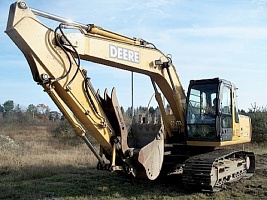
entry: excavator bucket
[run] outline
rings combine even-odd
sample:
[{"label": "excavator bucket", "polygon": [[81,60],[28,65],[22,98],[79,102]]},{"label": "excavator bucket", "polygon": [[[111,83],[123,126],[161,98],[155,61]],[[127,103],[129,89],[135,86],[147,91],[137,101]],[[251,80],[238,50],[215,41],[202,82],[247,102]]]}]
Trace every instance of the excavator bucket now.
[{"label": "excavator bucket", "polygon": [[131,138],[133,145],[135,149],[140,149],[138,153],[134,158],[137,159],[139,167],[138,166],[139,173],[137,173],[137,178],[146,178],[152,180],[156,179],[160,173],[163,161],[164,151],[164,137],[162,129],[161,124],[133,124],[131,130],[131,134],[134,138]]},{"label": "excavator bucket", "polygon": [[146,124],[134,123],[132,126],[129,135],[120,108],[116,95],[115,89],[112,89],[111,98],[108,94],[107,89],[104,94],[104,98],[99,97],[104,111],[110,122],[113,126],[116,135],[120,140],[120,145],[122,153],[124,156],[123,160],[129,165],[133,168],[133,172],[135,176],[142,179],[146,179],[153,180],[157,178],[160,172],[162,165],[163,161],[164,149],[164,138],[161,124]]}]

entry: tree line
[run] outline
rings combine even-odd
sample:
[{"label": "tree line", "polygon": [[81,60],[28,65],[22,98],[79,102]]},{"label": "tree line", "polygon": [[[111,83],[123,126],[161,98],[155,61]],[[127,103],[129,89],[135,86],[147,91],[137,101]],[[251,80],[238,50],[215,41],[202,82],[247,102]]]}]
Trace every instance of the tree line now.
[{"label": "tree line", "polygon": [[[13,100],[9,100],[0,105],[0,118],[2,122],[8,122],[21,123],[23,124],[28,123],[32,123],[33,121],[64,120],[62,114],[56,111],[52,111],[47,105],[41,103],[37,105],[30,104],[27,108],[22,108],[19,104],[15,104]],[[247,112],[243,110],[239,110],[240,113],[251,117],[253,137],[252,138],[253,142],[261,143],[263,142],[267,142],[267,108],[257,106],[255,102],[248,110]],[[153,116],[160,118],[160,111],[158,107],[154,108],[149,106],[149,108],[140,106],[133,109],[129,107],[125,110],[122,106],[121,109],[126,125],[131,124],[133,120],[147,122],[152,120]],[[166,109],[168,110],[169,108],[167,105]]]},{"label": "tree line", "polygon": [[[38,120],[40,119],[45,120],[53,120],[64,119],[64,116],[59,112],[55,111],[51,111],[51,109],[46,105],[42,103],[35,105],[31,104],[26,107],[26,108],[21,106],[20,104],[15,104],[13,100],[8,100],[1,104],[0,105],[0,117],[4,119],[7,119],[15,121],[17,120],[27,122],[25,121]],[[130,106],[126,109],[125,110],[122,106],[121,109],[124,118],[126,122],[126,124],[130,124],[134,117],[135,116],[139,116],[146,117],[150,119],[155,115],[160,115],[160,112],[158,107],[155,108],[151,107],[149,108],[140,106],[138,107],[133,110]]]},{"label": "tree line", "polygon": [[41,119],[46,120],[50,119],[51,120],[60,119],[62,115],[59,112],[50,110],[49,106],[46,105],[41,103],[37,105],[30,104],[26,109],[20,106],[20,104],[15,104],[13,100],[8,100],[1,104],[0,105],[0,117],[4,118],[5,119],[13,119],[17,118],[21,120],[28,121],[36,119]]}]

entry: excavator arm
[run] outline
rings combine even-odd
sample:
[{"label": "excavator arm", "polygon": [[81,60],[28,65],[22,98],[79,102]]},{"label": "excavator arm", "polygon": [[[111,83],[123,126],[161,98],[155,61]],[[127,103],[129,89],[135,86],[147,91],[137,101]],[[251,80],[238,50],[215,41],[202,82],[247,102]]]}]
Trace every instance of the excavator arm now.
[{"label": "excavator arm", "polygon": [[[185,102],[185,95],[181,84],[170,59],[152,45],[141,39],[130,38],[119,34],[108,31],[94,25],[84,25],[66,20],[28,7],[25,2],[19,1],[11,5],[6,32],[22,52],[28,61],[34,80],[41,85],[62,112],[73,127],[76,133],[83,138],[86,143],[98,158],[100,168],[105,168],[105,163],[102,154],[98,154],[86,136],[86,129],[101,144],[101,150],[110,161],[108,168],[112,170],[123,170],[136,176],[142,178],[154,179],[159,175],[163,161],[165,132],[169,136],[173,136],[172,126],[177,123],[180,131],[184,129],[184,114],[182,102]],[[150,128],[138,127],[134,130],[141,133],[136,140],[129,139],[127,130],[119,106],[114,88],[110,97],[106,90],[103,98],[96,92],[91,84],[86,71],[80,67],[80,59],[117,68],[148,75],[151,79],[163,117],[164,127],[154,125]],[[39,21],[36,15],[56,20],[62,22],[54,31]],[[165,112],[160,94],[157,87],[163,92],[173,112],[172,123]],[[143,138],[142,132],[150,132],[149,136]],[[74,33],[65,33],[67,29],[71,29]]]}]

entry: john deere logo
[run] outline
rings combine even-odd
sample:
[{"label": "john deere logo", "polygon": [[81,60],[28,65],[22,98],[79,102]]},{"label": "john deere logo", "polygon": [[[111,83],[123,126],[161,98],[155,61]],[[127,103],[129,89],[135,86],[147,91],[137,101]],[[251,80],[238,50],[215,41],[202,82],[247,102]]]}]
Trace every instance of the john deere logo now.
[{"label": "john deere logo", "polygon": [[121,60],[137,63],[139,63],[139,52],[117,46],[111,45],[109,47],[109,54],[110,58],[115,58]]}]

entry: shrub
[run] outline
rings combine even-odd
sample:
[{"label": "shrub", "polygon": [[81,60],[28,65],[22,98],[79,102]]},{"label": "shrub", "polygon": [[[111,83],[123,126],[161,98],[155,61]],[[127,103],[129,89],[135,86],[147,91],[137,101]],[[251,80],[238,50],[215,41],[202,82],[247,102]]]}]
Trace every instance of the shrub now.
[{"label": "shrub", "polygon": [[253,133],[252,137],[252,141],[258,143],[263,143],[267,142],[267,109],[262,107],[263,108],[260,108],[255,105],[256,106],[253,106],[251,110],[250,108],[248,114],[251,118],[252,122],[252,133]]},{"label": "shrub", "polygon": [[[84,143],[84,141],[78,136],[77,135],[72,127],[66,119],[62,120],[58,123],[57,122],[57,126],[51,127],[50,132],[54,138],[58,139],[64,143],[66,144],[73,145],[78,145],[82,143]],[[86,135],[89,140],[93,145],[97,145],[98,147],[98,143],[95,138],[91,137],[93,136],[87,133]]]},{"label": "shrub", "polygon": [[51,131],[52,136],[56,138],[63,138],[68,139],[72,138],[76,135],[73,129],[70,124],[69,124],[67,120],[61,120],[58,125],[57,127],[56,127],[52,130]]}]

